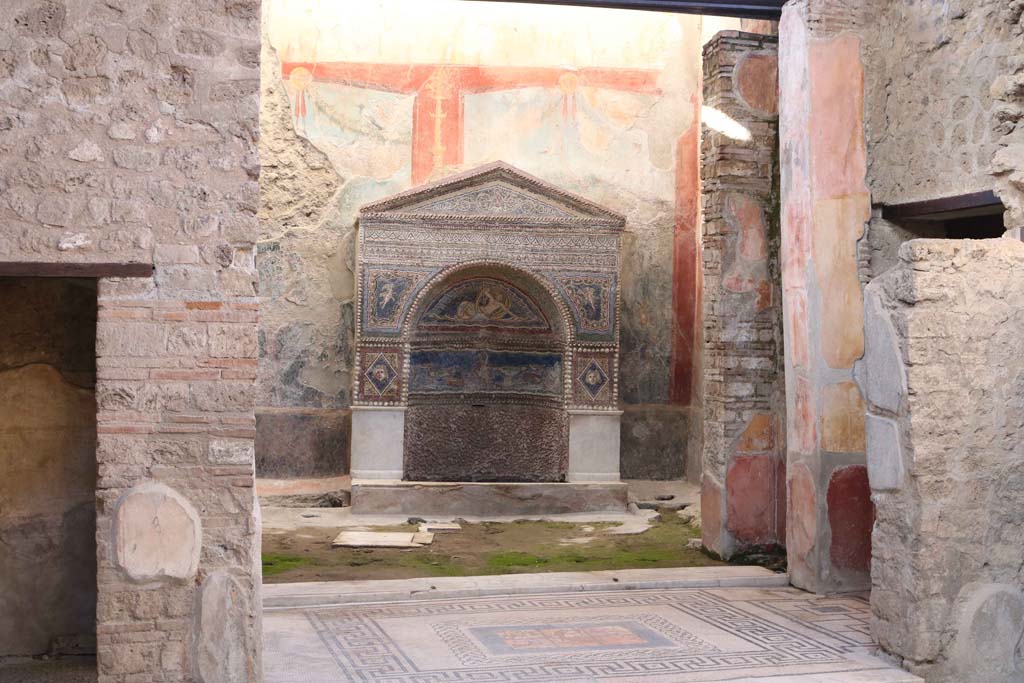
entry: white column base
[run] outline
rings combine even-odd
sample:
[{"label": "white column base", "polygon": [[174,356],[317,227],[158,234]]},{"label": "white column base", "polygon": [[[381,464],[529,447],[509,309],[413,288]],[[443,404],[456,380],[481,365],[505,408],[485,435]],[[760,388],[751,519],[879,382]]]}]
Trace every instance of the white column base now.
[{"label": "white column base", "polygon": [[620,427],[622,411],[569,410],[569,462],[567,478],[569,482],[606,481],[620,481]]},{"label": "white column base", "polygon": [[352,406],[351,444],[351,479],[402,480],[404,473],[404,437],[405,407]]}]

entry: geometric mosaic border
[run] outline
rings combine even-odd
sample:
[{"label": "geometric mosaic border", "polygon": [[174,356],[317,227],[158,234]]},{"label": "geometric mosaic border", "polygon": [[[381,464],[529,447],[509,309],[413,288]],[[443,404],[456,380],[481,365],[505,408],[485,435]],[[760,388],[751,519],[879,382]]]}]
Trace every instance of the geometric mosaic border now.
[{"label": "geometric mosaic border", "polygon": [[[788,666],[806,674],[808,667],[819,667],[822,672],[837,671],[837,666],[850,663],[845,654],[869,652],[872,646],[854,633],[850,638],[829,630],[826,638],[816,638],[803,621],[781,606],[765,611],[783,618],[771,619],[709,590],[676,590],[615,592],[589,596],[565,594],[360,605],[305,611],[305,615],[346,680],[385,683],[464,683],[472,680],[493,683],[578,680],[633,679],[688,675],[685,680],[699,680],[690,676],[764,669],[776,676],[785,674]],[[552,656],[524,658],[492,657],[488,666],[479,655],[468,654],[470,665],[453,670],[419,668],[376,623],[379,619],[491,614],[499,616],[526,610],[532,612],[618,608],[637,608],[642,616],[643,608],[669,607],[716,629],[720,629],[749,644],[743,651],[719,652],[682,647],[624,650],[609,658]],[[852,600],[846,597],[844,611],[835,618],[858,625],[868,619],[867,604],[851,609]],[[785,605],[792,592],[778,591],[780,605]],[[792,603],[808,603],[806,596]]]}]

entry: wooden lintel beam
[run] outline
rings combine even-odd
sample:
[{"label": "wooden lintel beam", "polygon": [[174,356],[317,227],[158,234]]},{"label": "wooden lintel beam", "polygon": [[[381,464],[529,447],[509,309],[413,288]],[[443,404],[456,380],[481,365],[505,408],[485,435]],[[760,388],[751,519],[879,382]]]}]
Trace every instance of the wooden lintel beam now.
[{"label": "wooden lintel beam", "polygon": [[56,277],[79,278],[136,277],[151,277],[154,271],[154,265],[147,263],[87,263],[79,262],[75,263],[61,262],[14,262],[0,261],[0,277]]},{"label": "wooden lintel beam", "polygon": [[881,205],[882,217],[886,219],[918,219],[945,214],[967,211],[990,211],[994,213],[1001,211],[1002,203],[996,194],[991,191],[978,192],[923,201],[886,205]]}]

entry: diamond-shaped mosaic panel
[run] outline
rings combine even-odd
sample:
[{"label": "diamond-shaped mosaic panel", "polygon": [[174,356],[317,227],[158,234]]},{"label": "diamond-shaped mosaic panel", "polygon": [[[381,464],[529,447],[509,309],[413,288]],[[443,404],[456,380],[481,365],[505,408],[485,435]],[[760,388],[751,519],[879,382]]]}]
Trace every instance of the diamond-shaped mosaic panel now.
[{"label": "diamond-shaped mosaic panel", "polygon": [[364,352],[363,360],[364,364],[362,393],[363,398],[371,400],[380,399],[392,399],[398,397],[399,379],[399,365],[397,353],[381,352],[369,350]]},{"label": "diamond-shaped mosaic panel", "polygon": [[585,365],[578,377],[578,381],[591,400],[598,400],[609,381],[608,375],[604,368],[600,365],[596,359],[592,358]]}]

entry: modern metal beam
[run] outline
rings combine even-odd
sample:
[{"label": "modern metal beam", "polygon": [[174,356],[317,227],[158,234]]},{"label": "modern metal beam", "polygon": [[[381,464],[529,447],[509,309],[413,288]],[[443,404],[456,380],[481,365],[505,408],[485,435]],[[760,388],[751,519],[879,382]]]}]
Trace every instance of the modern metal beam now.
[{"label": "modern metal beam", "polygon": [[493,1],[559,5],[569,5],[682,13],[701,14],[756,19],[779,20],[785,0],[612,0],[488,0]]}]

